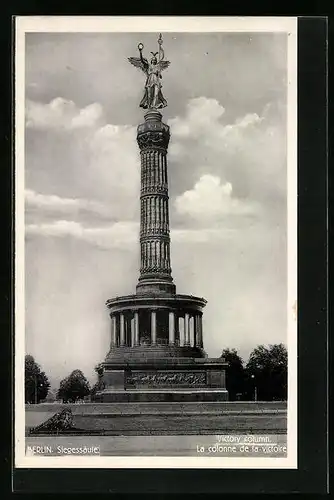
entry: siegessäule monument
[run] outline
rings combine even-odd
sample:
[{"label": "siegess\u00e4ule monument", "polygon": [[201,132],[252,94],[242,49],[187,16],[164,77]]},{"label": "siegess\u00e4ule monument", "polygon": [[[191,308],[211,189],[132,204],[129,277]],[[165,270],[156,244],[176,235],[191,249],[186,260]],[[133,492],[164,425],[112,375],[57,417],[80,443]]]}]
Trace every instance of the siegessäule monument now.
[{"label": "siegess\u00e4ule monument", "polygon": [[171,64],[164,59],[161,34],[158,40],[158,52],[153,52],[150,61],[143,57],[143,44],[138,45],[140,57],[130,57],[129,62],[145,72],[146,82],[140,107],[146,110],[143,123],[138,126],[137,137],[141,161],[140,212],[140,272],[135,294],[109,299],[106,303],[110,313],[111,323],[110,349],[101,365],[99,389],[94,400],[102,402],[151,401],[205,401],[226,400],[225,373],[226,363],[221,359],[208,359],[203,347],[203,312],[206,302],[204,298],[181,294],[177,294],[171,271],[167,155],[171,129],[162,120],[162,115],[159,110],[167,106],[167,102],[162,92],[161,73]]}]

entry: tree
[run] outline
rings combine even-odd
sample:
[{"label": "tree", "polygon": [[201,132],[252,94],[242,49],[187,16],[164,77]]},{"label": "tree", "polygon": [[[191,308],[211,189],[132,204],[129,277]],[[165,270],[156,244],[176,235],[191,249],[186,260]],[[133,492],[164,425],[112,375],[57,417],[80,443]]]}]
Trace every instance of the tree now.
[{"label": "tree", "polygon": [[50,383],[45,373],[35,361],[34,357],[30,355],[25,355],[25,403],[38,403],[42,400],[45,399],[49,391]]},{"label": "tree", "polygon": [[287,364],[288,356],[286,347],[282,343],[267,346],[260,345],[253,350],[246,366],[248,391],[253,393],[253,400],[256,392],[257,400],[264,400],[268,401],[277,400],[287,400]]},{"label": "tree", "polygon": [[96,392],[103,389],[103,382],[102,378],[104,370],[103,364],[101,363],[100,363],[95,366],[94,371],[96,372],[97,376],[97,380],[95,384],[93,386],[90,393],[91,397],[94,398],[96,394]]},{"label": "tree", "polygon": [[45,400],[46,402],[51,403],[55,402],[56,400],[56,396],[55,391],[54,391],[50,389]]},{"label": "tree", "polygon": [[237,353],[236,349],[231,349],[227,348],[222,351],[221,358],[225,358],[229,365],[226,371],[226,387],[228,391],[229,396],[229,400],[234,401],[238,399],[238,394],[243,396],[244,390],[245,380],[245,376],[243,362],[242,358]]},{"label": "tree", "polygon": [[57,394],[57,398],[62,400],[67,403],[68,402],[74,402],[80,399],[82,399],[90,393],[90,386],[88,381],[85,377],[81,370],[74,370],[71,374],[60,382],[60,386]]}]

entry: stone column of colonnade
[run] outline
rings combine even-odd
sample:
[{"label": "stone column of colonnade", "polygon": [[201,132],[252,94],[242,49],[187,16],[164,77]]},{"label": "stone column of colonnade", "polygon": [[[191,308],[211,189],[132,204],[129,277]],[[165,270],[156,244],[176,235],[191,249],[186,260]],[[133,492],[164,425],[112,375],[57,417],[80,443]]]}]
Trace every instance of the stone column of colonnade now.
[{"label": "stone column of colonnade", "polygon": [[[171,346],[175,344],[175,324],[176,322],[175,317],[175,313],[174,311],[170,311],[168,317],[168,342]],[[157,343],[157,331],[156,327],[157,323],[157,310],[152,310],[150,314],[151,314],[151,344],[154,345]]]},{"label": "stone column of colonnade", "polygon": [[[202,313],[194,314],[186,312],[181,314],[177,311],[169,311],[168,316],[168,341],[169,345],[175,345],[176,341],[176,335],[179,335],[178,322],[179,324],[179,318],[183,318],[184,325],[183,346],[203,347],[202,318]],[[139,329],[139,317],[138,310],[130,313],[118,313],[111,315],[111,338],[110,347],[121,347],[125,346],[132,347],[140,344]],[[157,314],[160,314],[158,309],[147,310],[150,314],[151,336],[151,345],[159,344],[157,336]],[[190,341],[193,337],[193,342]]]},{"label": "stone column of colonnade", "polygon": [[111,347],[128,346],[134,346],[139,344],[139,323],[138,312],[131,313],[125,312],[127,313],[118,313],[111,315],[111,340],[110,345]]},{"label": "stone column of colonnade", "polygon": [[203,348],[203,336],[202,317],[202,313],[196,313],[186,312],[178,316],[183,320],[183,340],[182,345],[185,346],[198,347]]},{"label": "stone column of colonnade", "polygon": [[203,348],[203,338],[202,317],[202,313],[195,314],[186,312],[182,317],[183,319],[183,345],[186,346],[198,347]]}]

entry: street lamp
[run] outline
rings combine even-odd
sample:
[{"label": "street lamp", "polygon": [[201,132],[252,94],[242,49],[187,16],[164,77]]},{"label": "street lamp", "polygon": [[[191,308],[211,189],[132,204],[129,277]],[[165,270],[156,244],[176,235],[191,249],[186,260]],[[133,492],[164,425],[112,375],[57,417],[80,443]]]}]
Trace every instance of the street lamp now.
[{"label": "street lamp", "polygon": [[[35,373],[34,377],[35,387],[34,394],[35,404],[37,404],[37,376]],[[41,387],[44,385],[41,383],[40,382],[39,387]]]},{"label": "street lamp", "polygon": [[252,374],[251,377],[253,379],[254,383],[254,400],[256,403],[257,399],[257,392],[256,379],[254,374]]}]

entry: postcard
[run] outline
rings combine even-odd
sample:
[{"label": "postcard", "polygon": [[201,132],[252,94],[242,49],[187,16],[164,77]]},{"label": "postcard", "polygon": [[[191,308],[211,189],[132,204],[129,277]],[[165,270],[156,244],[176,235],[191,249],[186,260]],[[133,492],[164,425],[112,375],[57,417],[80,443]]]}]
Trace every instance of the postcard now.
[{"label": "postcard", "polygon": [[35,468],[297,468],[297,17],[105,17],[17,16],[15,32],[15,466]]}]

